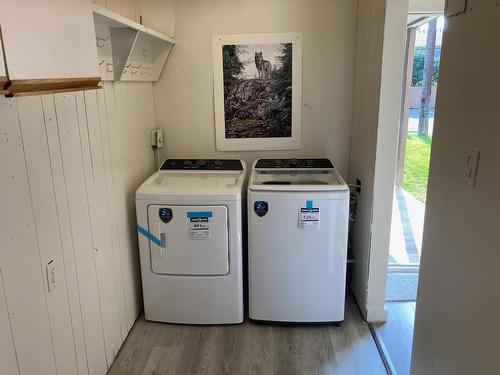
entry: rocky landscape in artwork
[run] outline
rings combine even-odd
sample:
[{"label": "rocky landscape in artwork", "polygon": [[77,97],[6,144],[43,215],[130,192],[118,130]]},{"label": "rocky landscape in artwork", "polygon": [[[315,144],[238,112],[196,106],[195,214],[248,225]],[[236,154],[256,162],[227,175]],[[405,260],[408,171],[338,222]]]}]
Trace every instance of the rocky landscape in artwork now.
[{"label": "rocky landscape in artwork", "polygon": [[279,58],[281,64],[271,70],[270,75],[265,78],[240,78],[240,73],[244,68],[245,63],[238,60],[238,46],[224,46],[223,52],[224,64],[224,109],[226,138],[257,138],[280,137],[291,137],[292,78],[291,71],[291,45],[283,44]]}]

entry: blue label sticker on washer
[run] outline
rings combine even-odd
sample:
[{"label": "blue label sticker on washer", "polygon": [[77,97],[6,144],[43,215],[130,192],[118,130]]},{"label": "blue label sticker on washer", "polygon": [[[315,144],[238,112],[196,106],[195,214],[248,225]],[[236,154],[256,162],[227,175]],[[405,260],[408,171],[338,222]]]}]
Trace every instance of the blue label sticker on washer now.
[{"label": "blue label sticker on washer", "polygon": [[318,207],[314,208],[315,207],[307,207],[305,208],[300,208],[298,215],[298,227],[301,229],[320,229],[320,212]]}]

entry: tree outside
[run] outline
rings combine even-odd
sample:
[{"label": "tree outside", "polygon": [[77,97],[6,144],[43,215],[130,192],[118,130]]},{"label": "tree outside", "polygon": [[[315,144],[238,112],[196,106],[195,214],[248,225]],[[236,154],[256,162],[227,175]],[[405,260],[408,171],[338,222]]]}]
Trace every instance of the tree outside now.
[{"label": "tree outside", "polygon": [[[424,64],[426,51],[425,48],[417,47],[415,49],[413,62],[412,83],[412,87],[421,87],[423,82],[424,70]],[[434,87],[438,85],[439,71],[440,57],[441,47],[436,45],[433,67],[432,80],[432,86]]]},{"label": "tree outside", "polygon": [[444,18],[439,18],[431,21],[426,25],[420,26],[417,30],[417,40],[413,55],[411,81],[412,87],[421,87],[421,96],[417,107],[410,107],[409,111],[408,132],[406,136],[406,140],[402,173],[402,187],[420,201],[425,203],[431,146],[434,121],[434,110],[432,100],[432,90],[438,87],[442,30],[444,26]]},{"label": "tree outside", "polygon": [[429,127],[429,111],[431,96],[431,92],[433,77],[433,73],[436,41],[436,28],[437,20],[433,19],[428,23],[427,38],[426,49],[425,53],[423,74],[421,102],[420,111],[418,131],[419,136],[427,136]]}]

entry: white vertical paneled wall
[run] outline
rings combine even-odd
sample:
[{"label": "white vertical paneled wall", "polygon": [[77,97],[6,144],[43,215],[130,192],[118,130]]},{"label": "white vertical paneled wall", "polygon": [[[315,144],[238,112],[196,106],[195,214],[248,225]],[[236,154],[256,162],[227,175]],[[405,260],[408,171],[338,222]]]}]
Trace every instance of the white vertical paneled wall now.
[{"label": "white vertical paneled wall", "polygon": [[[141,307],[137,244],[135,228],[134,193],[137,187],[154,170],[154,160],[150,145],[150,131],[155,125],[151,83],[106,83],[101,90],[15,98],[0,97],[0,374],[35,374],[40,375],[105,374],[137,316]],[[45,268],[51,261],[56,267],[56,287],[49,292]]]}]

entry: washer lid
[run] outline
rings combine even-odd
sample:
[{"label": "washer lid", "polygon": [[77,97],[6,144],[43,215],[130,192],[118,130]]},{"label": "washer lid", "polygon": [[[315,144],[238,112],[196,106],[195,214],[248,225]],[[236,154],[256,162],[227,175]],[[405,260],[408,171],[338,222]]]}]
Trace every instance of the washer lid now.
[{"label": "washer lid", "polygon": [[249,186],[249,190],[277,190],[281,191],[288,190],[302,191],[307,190],[321,191],[344,190],[348,190],[346,183],[340,175],[334,168],[329,159],[260,159],[255,162]]}]

